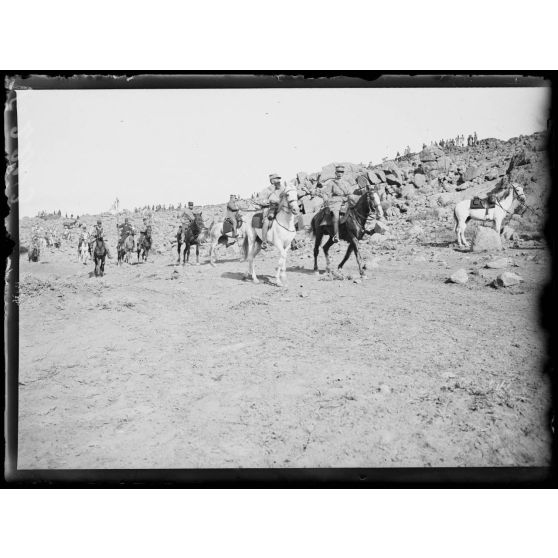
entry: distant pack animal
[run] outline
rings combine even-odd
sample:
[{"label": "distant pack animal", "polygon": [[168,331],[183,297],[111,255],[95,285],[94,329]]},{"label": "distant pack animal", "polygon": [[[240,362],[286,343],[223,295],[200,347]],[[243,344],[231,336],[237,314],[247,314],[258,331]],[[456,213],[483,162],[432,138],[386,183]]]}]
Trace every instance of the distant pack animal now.
[{"label": "distant pack animal", "polygon": [[[454,219],[455,221],[454,232],[456,232],[458,245],[461,247],[470,247],[465,237],[465,233],[467,222],[471,219],[482,221],[490,221],[494,222],[494,228],[500,235],[503,221],[506,216],[511,216],[516,211],[513,207],[516,200],[523,206],[526,201],[526,196],[521,185],[506,178],[489,194],[487,200],[466,199],[457,203],[454,210]],[[493,199],[492,204],[489,200]]]},{"label": "distant pack animal", "polygon": [[[349,243],[346,254],[338,266],[340,270],[354,251],[361,277],[365,277],[365,269],[359,253],[358,242],[365,235],[365,224],[370,214],[375,211],[382,219],[383,212],[379,196],[370,186],[366,185],[363,193],[352,208],[347,208],[344,216],[339,219],[339,238]],[[320,245],[324,235],[330,236],[322,248],[326,259],[326,272],[331,273],[331,261],[329,255],[329,250],[333,243],[334,230],[332,220],[327,207],[320,210],[311,221],[311,233],[315,237],[314,252],[314,272],[318,274],[318,258]]]}]

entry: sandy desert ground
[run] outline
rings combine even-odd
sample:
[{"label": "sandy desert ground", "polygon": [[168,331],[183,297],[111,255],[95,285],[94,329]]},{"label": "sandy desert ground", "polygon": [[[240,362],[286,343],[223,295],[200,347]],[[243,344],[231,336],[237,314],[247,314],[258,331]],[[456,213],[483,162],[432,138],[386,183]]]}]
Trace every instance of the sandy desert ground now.
[{"label": "sandy desert ground", "polygon": [[[52,248],[44,251],[39,264],[20,259],[19,469],[90,468],[350,467],[541,466],[550,464],[549,381],[542,371],[545,338],[539,325],[538,300],[549,273],[549,254],[539,241],[507,246],[510,268],[525,280],[517,286],[497,289],[489,285],[500,270],[484,268],[496,255],[457,251],[446,223],[427,241],[409,241],[380,246],[364,243],[362,249],[368,263],[368,279],[358,283],[351,279],[358,273],[354,258],[346,264],[344,281],[313,275],[310,243],[291,253],[288,263],[288,288],[278,288],[266,280],[257,285],[243,279],[246,263],[237,261],[235,250],[221,251],[217,267],[207,266],[207,249],[202,249],[202,265],[175,266],[173,253],[152,254],[146,264],[118,266],[108,259],[105,278],[92,277],[93,267]],[[273,276],[277,253],[273,250],[257,258],[259,278]],[[468,284],[446,284],[447,275],[461,267],[469,272]],[[345,243],[332,249],[334,261],[339,262]]]}]

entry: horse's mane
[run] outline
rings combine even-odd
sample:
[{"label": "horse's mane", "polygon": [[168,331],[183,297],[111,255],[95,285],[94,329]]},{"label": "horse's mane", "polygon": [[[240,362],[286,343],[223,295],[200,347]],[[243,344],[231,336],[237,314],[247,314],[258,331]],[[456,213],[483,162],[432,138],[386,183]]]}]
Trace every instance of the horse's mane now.
[{"label": "horse's mane", "polygon": [[360,233],[364,228],[366,219],[362,223],[358,216],[359,215],[368,217],[369,211],[368,198],[367,200],[368,192],[365,191],[360,197],[353,207],[347,209],[347,216],[345,224],[349,231],[358,237]]},{"label": "horse's mane", "polygon": [[500,201],[508,195],[512,185],[510,181],[502,179],[496,185],[492,190],[487,193],[487,196],[491,196],[498,201]]}]

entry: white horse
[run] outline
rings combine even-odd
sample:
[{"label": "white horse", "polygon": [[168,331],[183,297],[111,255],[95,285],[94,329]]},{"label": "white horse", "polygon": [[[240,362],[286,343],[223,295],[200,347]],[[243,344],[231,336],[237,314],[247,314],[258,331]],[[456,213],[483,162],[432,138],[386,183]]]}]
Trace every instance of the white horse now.
[{"label": "white horse", "polygon": [[466,224],[469,219],[494,222],[495,229],[500,235],[503,220],[507,215],[511,215],[515,212],[512,208],[514,201],[518,200],[521,204],[525,204],[526,198],[522,187],[519,183],[508,182],[501,190],[494,192],[495,202],[495,207],[487,209],[485,208],[471,209],[471,199],[466,199],[461,201],[456,204],[454,211],[455,226],[454,231],[457,235],[457,242],[460,247],[470,247],[465,237]]},{"label": "white horse", "polygon": [[223,221],[211,224],[208,233],[210,247],[209,252],[210,264],[215,268],[215,252],[218,245],[222,245],[226,248],[235,244],[237,245],[239,251],[238,256],[240,260],[243,255],[241,246],[246,234],[247,227],[246,222],[247,218],[252,218],[252,213],[248,216],[244,215],[242,225],[237,227],[237,239],[233,238],[227,234],[223,233]]},{"label": "white horse", "polygon": [[[281,194],[276,216],[269,227],[266,240],[274,245],[279,251],[280,255],[277,268],[276,281],[278,286],[286,286],[286,262],[291,243],[296,234],[295,225],[295,218],[299,212],[297,189],[289,184]],[[254,283],[258,283],[254,265],[254,259],[261,249],[262,228],[253,228],[251,221],[246,223],[246,232],[242,246],[243,255],[248,261],[248,271],[246,278],[251,276]],[[265,214],[262,218],[268,218]]]}]

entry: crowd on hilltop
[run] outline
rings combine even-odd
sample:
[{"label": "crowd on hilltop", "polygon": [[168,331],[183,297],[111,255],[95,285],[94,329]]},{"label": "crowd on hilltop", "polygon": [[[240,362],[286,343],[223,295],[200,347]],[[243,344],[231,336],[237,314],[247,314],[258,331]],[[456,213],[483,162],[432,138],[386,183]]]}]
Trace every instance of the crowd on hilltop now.
[{"label": "crowd on hilltop", "polygon": [[[451,150],[457,147],[468,147],[477,146],[479,143],[478,137],[476,131],[472,134],[469,134],[466,139],[464,134],[458,135],[454,138],[449,138],[437,140],[432,140],[428,146],[425,142],[422,145],[422,149],[437,147],[447,150]],[[395,158],[398,161],[412,156],[411,148],[407,145],[402,153],[398,151]]]},{"label": "crowd on hilltop", "polygon": [[[470,147],[478,145],[479,142],[476,130],[473,134],[469,134],[466,141],[464,134],[458,135],[454,138],[448,138],[430,142],[430,147],[438,147],[444,149],[451,149],[457,147],[464,147],[466,146]],[[423,149],[426,149],[428,146],[423,142]]]}]

